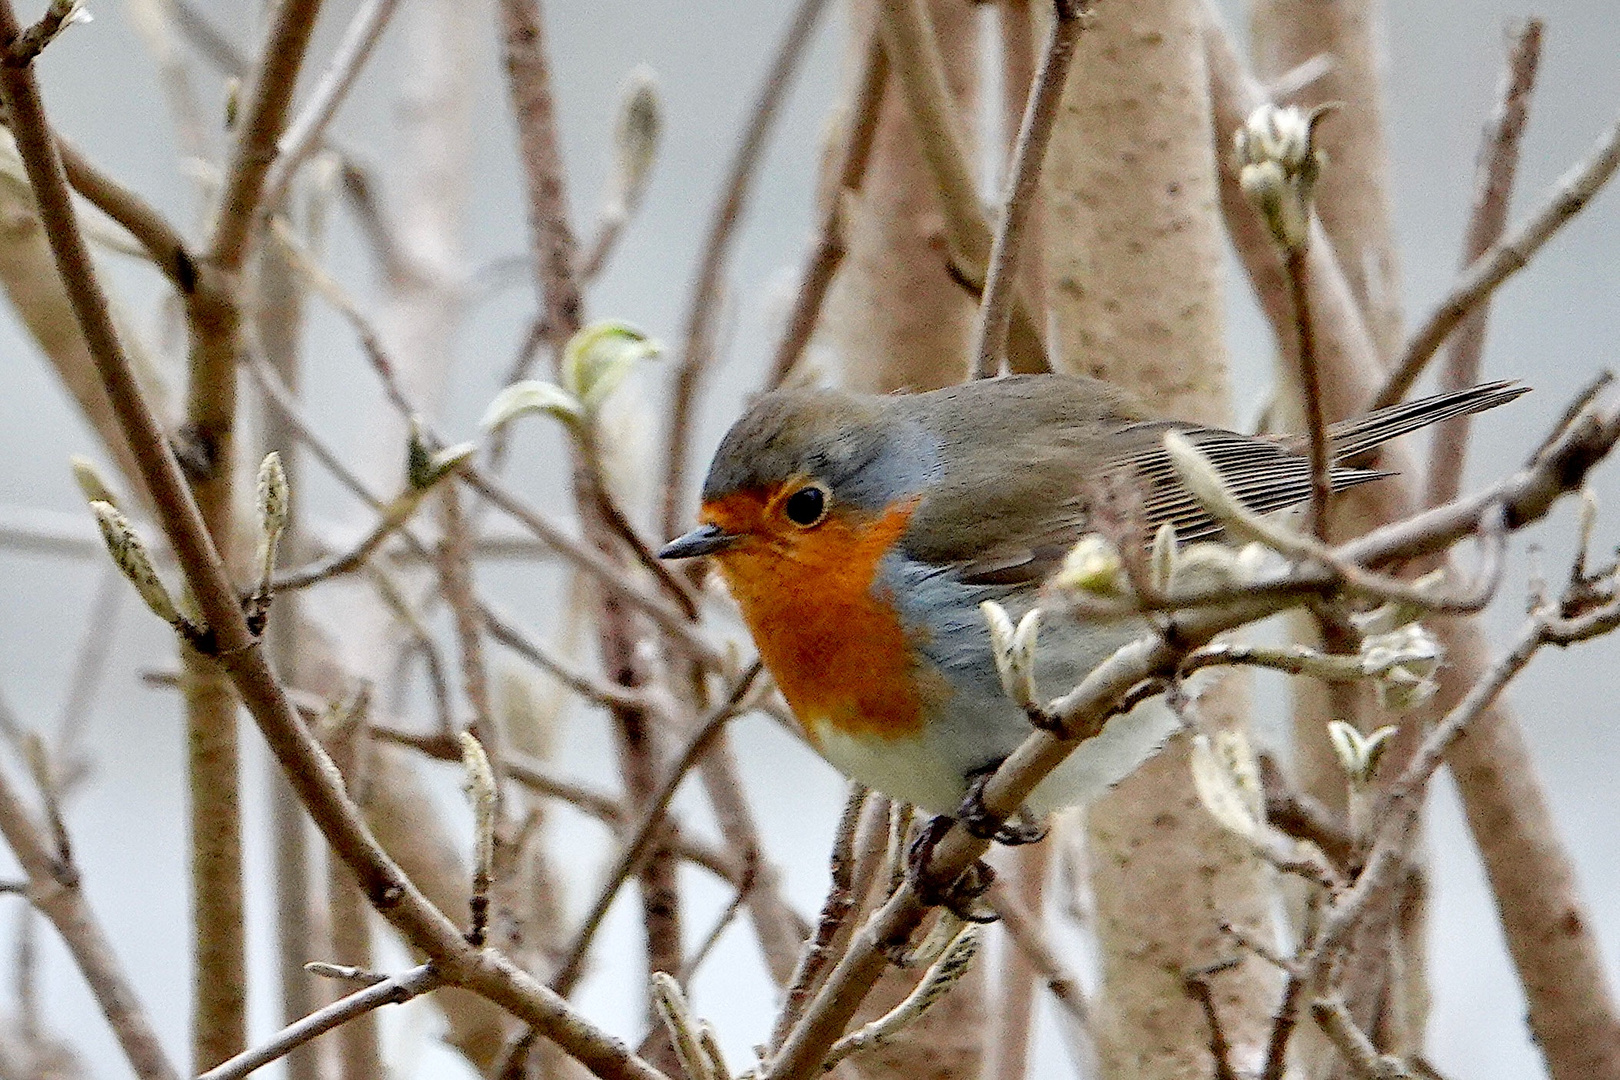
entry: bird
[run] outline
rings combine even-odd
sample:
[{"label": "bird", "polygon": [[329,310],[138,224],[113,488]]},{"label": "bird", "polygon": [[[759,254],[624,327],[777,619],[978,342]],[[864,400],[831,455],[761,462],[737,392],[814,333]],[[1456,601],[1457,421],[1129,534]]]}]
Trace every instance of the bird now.
[{"label": "bird", "polygon": [[[981,602],[996,601],[1015,619],[1039,604],[1042,590],[1076,542],[1096,528],[1099,484],[1112,477],[1132,491],[1146,538],[1168,521],[1180,540],[1220,539],[1220,525],[1182,485],[1164,448],[1165,433],[1179,431],[1211,461],[1239,499],[1255,512],[1272,513],[1310,500],[1311,471],[1305,438],[1244,434],[1206,425],[1149,417],[1126,391],[1089,377],[1053,373],[994,377],[922,393],[874,395],[822,387],[794,387],[761,395],[721,440],[703,484],[698,526],[660,549],[662,559],[711,558],[808,742],[839,771],[878,792],[946,819],[970,816],[973,791],[1031,732],[1029,714],[1004,692]],[[1163,702],[1151,699],[1110,721],[1033,790],[1023,810],[1037,822],[1051,810],[1092,801],[1161,748],[1180,725]],[[1528,388],[1495,382],[1383,408],[1327,429],[1335,491],[1390,475],[1362,464],[1384,442],[1438,421],[1502,405]],[[1077,618],[1043,624],[1034,664],[1042,699],[1066,690],[1150,625],[1146,620]],[[1007,843],[1023,833],[996,832]]]}]

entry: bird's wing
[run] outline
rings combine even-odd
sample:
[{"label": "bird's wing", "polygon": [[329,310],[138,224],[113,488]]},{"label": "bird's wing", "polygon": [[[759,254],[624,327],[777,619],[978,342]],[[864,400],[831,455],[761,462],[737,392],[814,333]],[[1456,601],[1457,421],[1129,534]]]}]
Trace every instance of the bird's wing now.
[{"label": "bird's wing", "polygon": [[[1182,485],[1162,444],[1166,431],[1179,430],[1212,461],[1238,499],[1257,513],[1269,513],[1306,502],[1310,496],[1310,470],[1304,438],[1294,436],[1263,438],[1183,422],[1142,420],[1125,397],[1092,379],[1064,379],[1057,394],[1053,383],[1034,376],[999,394],[974,393],[970,386],[953,390],[947,406],[928,409],[928,419],[943,448],[944,471],[916,510],[902,542],[908,554],[931,565],[950,567],[963,579],[998,585],[1044,580],[1080,537],[1105,525],[1148,543],[1162,523],[1171,522],[1183,542],[1218,538],[1222,528]],[[1389,440],[1441,420],[1494,407],[1516,398],[1527,389],[1508,383],[1492,383],[1400,404],[1331,426],[1328,433],[1335,463],[1354,458]],[[1386,472],[1335,464],[1329,476],[1335,491],[1387,476]]]},{"label": "bird's wing", "polygon": [[[1172,523],[1183,542],[1219,537],[1222,528],[1181,483],[1162,444],[1165,431],[1180,430],[1212,461],[1239,499],[1256,512],[1269,513],[1309,499],[1309,461],[1272,442],[1220,430],[1170,422],[1089,422],[1000,440],[990,448],[952,455],[952,464],[916,510],[903,541],[909,555],[933,565],[950,566],[962,580],[987,584],[1014,584],[1045,579],[1082,535],[1100,529],[1137,535],[1145,545],[1164,522]],[[1334,486],[1341,488],[1379,478],[1379,471],[1335,468]]]}]

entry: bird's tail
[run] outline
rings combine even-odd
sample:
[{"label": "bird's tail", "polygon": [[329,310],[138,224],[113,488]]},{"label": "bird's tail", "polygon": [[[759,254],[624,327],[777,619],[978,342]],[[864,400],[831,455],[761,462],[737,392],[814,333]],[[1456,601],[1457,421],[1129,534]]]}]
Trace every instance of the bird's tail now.
[{"label": "bird's tail", "polygon": [[1511,401],[1529,391],[1529,387],[1509,381],[1497,381],[1401,403],[1376,410],[1363,416],[1332,425],[1328,431],[1334,464],[1343,464],[1392,439],[1445,420],[1490,409]]}]

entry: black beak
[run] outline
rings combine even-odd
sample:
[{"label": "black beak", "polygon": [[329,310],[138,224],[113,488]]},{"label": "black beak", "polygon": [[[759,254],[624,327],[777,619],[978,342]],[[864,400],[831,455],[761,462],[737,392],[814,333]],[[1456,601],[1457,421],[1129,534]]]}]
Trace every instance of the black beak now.
[{"label": "black beak", "polygon": [[669,542],[657,553],[660,559],[682,559],[714,554],[737,539],[736,535],[727,532],[715,525],[705,524]]}]

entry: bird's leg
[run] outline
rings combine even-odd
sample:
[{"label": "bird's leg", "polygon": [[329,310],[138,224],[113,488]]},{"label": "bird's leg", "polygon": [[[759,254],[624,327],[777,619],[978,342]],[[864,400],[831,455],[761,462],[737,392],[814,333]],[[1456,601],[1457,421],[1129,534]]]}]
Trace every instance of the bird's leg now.
[{"label": "bird's leg", "polygon": [[908,849],[907,862],[907,881],[920,900],[926,905],[944,907],[966,922],[985,923],[996,921],[994,913],[978,907],[976,903],[989,889],[996,878],[993,869],[982,860],[978,860],[955,880],[943,885],[931,882],[931,861],[935,847],[956,821],[949,816],[939,815],[934,817],[920,830]]},{"label": "bird's leg", "polygon": [[[956,817],[970,834],[980,839],[990,839],[1007,846],[1018,846],[1039,841],[1045,837],[1047,830],[1044,823],[1032,820],[1004,821],[989,812],[983,801],[984,788],[1000,766],[1000,761],[973,772],[967,778],[967,789]],[[1027,815],[1027,811],[1022,809],[1018,812],[1021,819]]]}]

